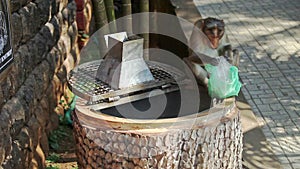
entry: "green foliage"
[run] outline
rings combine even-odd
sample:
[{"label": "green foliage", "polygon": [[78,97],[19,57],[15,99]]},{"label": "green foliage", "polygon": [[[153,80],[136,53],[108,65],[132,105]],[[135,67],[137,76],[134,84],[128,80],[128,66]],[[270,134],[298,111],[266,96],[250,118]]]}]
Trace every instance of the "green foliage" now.
[{"label": "green foliage", "polygon": [[61,124],[70,125],[72,125],[72,122],[71,115],[75,108],[76,101],[77,97],[75,95],[72,99],[71,103],[69,104],[63,104],[65,110],[64,115],[65,116],[59,116],[59,120]]},{"label": "green foliage", "polygon": [[59,169],[59,167],[57,167],[57,166],[50,163],[55,163],[59,161],[60,157],[59,155],[55,153],[51,153],[46,159],[46,162],[51,164],[50,165],[51,166],[47,166],[46,169]]},{"label": "green foliage", "polygon": [[96,28],[97,30],[101,28],[101,27],[106,25],[108,22],[106,11],[104,0],[92,0],[93,6],[93,10],[95,18],[95,22]]},{"label": "green foliage", "polygon": [[116,18],[115,15],[114,4],[113,0],[105,0],[105,5],[107,14],[108,22],[110,22],[110,32],[114,33],[115,32],[117,31],[117,27],[115,19]]},{"label": "green foliage", "polygon": [[46,169],[59,169],[59,167],[58,167],[54,165],[55,166],[47,166]]},{"label": "green foliage", "polygon": [[60,156],[59,155],[55,153],[51,153],[46,159],[46,161],[52,163],[50,162],[54,163],[57,162],[60,158]]},{"label": "green foliage", "polygon": [[52,149],[57,150],[60,148],[59,145],[59,140],[66,139],[64,138],[70,137],[66,132],[65,127],[67,126],[59,126],[58,129],[55,130],[51,132],[49,138],[48,137],[49,145]]}]

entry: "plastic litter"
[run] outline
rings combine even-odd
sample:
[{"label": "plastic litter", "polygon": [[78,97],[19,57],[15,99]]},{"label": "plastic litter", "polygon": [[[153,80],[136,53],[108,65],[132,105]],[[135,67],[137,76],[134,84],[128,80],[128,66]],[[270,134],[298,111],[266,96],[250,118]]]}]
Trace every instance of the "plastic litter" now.
[{"label": "plastic litter", "polygon": [[229,63],[228,63],[224,57],[220,57],[219,65],[215,66],[214,66],[210,64],[206,64],[205,67],[209,75],[208,85],[208,89],[209,95],[213,98],[217,98],[222,99],[234,96],[237,96],[239,92],[242,85],[240,81],[239,82],[238,69],[236,66],[233,66]]}]

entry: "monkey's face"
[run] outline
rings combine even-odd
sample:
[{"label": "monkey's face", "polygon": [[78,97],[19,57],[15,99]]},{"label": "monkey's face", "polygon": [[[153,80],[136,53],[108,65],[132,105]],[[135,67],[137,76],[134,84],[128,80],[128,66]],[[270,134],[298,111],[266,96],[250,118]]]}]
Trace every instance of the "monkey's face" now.
[{"label": "monkey's face", "polygon": [[205,20],[204,23],[203,27],[203,31],[206,35],[210,41],[214,49],[218,48],[219,42],[222,37],[223,37],[224,33],[224,22],[222,20],[212,19],[208,19],[210,20]]}]

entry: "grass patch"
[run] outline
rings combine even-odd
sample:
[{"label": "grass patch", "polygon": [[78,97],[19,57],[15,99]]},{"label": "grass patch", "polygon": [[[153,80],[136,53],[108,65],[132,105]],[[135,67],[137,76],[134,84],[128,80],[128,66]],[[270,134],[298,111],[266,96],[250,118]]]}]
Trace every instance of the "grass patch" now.
[{"label": "grass patch", "polygon": [[64,140],[70,137],[72,137],[72,134],[71,136],[67,129],[68,126],[63,125],[59,125],[58,129],[55,130],[51,132],[51,133],[48,139],[49,140],[49,144],[51,148],[55,150],[59,150],[61,147],[59,143],[62,141],[60,140]]},{"label": "grass patch", "polygon": [[61,169],[59,167],[54,165],[55,166],[47,166],[46,169]]},{"label": "grass patch", "polygon": [[46,159],[46,161],[50,163],[54,163],[59,161],[60,157],[59,155],[55,153],[51,153]]}]

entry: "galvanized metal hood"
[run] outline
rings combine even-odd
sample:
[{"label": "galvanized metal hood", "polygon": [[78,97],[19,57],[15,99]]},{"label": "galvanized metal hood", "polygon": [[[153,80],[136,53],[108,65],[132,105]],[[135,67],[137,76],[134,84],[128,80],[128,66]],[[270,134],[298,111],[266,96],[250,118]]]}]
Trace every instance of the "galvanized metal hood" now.
[{"label": "galvanized metal hood", "polygon": [[127,37],[126,33],[123,32],[119,33],[106,35],[106,43],[109,50],[103,61],[99,67],[97,73],[96,78],[110,85],[114,89],[122,89],[126,88],[143,83],[154,80],[154,78],[143,58],[143,45],[144,41],[142,37],[136,36]]}]

